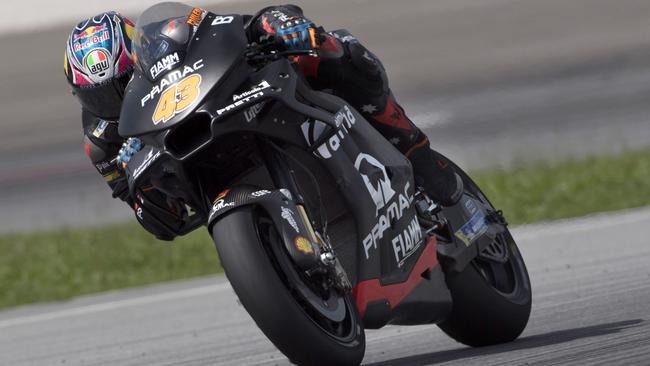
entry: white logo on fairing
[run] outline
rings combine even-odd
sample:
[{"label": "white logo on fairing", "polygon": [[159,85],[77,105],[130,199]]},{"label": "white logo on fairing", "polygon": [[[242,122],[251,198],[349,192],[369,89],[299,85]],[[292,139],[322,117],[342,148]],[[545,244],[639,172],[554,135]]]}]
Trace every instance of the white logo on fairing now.
[{"label": "white logo on fairing", "polygon": [[299,229],[296,221],[294,216],[294,212],[290,209],[285,207],[281,207],[281,217],[287,221],[296,232],[297,233],[299,233]]},{"label": "white logo on fairing", "polygon": [[186,65],[182,69],[175,70],[171,72],[156,85],[151,89],[149,93],[144,96],[141,100],[141,106],[144,107],[146,103],[150,100],[154,99],[157,94],[159,94],[169,86],[180,80],[189,74],[195,72],[200,69],[204,67],[203,60],[204,59],[200,59],[190,66]]},{"label": "white logo on fairing", "polygon": [[334,117],[336,125],[338,129],[337,133],[330,137],[328,141],[319,146],[317,150],[319,155],[324,159],[328,159],[331,158],[333,153],[339,149],[343,141],[349,133],[350,130],[356,122],[356,119],[349,107],[346,105],[343,110],[338,112]]},{"label": "white logo on fairing", "polygon": [[262,97],[265,93],[262,91],[270,87],[270,84],[264,80],[257,85],[252,89],[241,94],[237,95],[233,95],[233,99],[235,102],[223,108],[217,110],[217,114],[221,115],[224,113],[237,107],[247,103],[252,100]]},{"label": "white logo on fairing", "polygon": [[235,205],[235,203],[234,202],[230,202],[226,203],[224,199],[220,199],[214,202],[210,215],[211,216],[212,216],[217,212],[225,208],[226,207],[231,207]]},{"label": "white logo on fairing", "polygon": [[370,154],[360,153],[355,162],[355,167],[360,174],[364,182],[367,189],[376,205],[376,215],[378,215],[379,211],[391,200],[395,193],[391,186],[391,183],[386,171],[386,167]]},{"label": "white logo on fairing", "polygon": [[171,70],[172,67],[180,62],[180,58],[177,52],[173,52],[175,53],[168,55],[164,57],[160,60],[155,63],[150,69],[151,78],[154,79],[162,72],[166,70]]},{"label": "white logo on fairing", "polygon": [[420,225],[416,217],[414,217],[404,231],[392,240],[392,243],[396,261],[400,268],[404,263],[420,246],[422,242],[422,233]]},{"label": "white logo on fairing", "polygon": [[264,80],[250,90],[246,91],[241,94],[237,95],[237,94],[233,95],[233,101],[238,101],[236,100],[242,99],[251,95],[259,92],[270,87],[270,84],[266,81]]},{"label": "white logo on fairing", "polygon": [[225,24],[229,24],[233,22],[234,21],[234,17],[232,16],[216,16],[214,20],[213,20],[211,24],[212,26]]},{"label": "white logo on fairing", "polygon": [[414,199],[415,198],[408,193],[410,186],[410,182],[407,182],[404,188],[404,192],[399,194],[396,200],[390,202],[384,214],[378,216],[377,222],[371,230],[362,241],[365,253],[366,259],[369,259],[370,249],[377,249],[378,243],[383,237],[385,232],[391,227],[391,222],[397,222],[404,216],[405,211],[409,209]]},{"label": "white logo on fairing", "polygon": [[141,165],[136,168],[133,173],[133,180],[137,179],[141,174],[143,172],[161,155],[161,151],[157,151],[157,152],[154,156],[154,151],[155,150],[151,149],[143,161]]},{"label": "white logo on fairing", "polygon": [[254,197],[258,198],[269,194],[272,193],[268,190],[261,190],[251,193],[251,196]]}]

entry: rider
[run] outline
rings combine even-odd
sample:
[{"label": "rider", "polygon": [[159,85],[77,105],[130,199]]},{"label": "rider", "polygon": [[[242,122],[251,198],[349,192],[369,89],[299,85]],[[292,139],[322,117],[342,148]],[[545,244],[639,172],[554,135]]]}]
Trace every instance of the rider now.
[{"label": "rider", "polygon": [[[432,199],[446,207],[458,201],[463,189],[461,180],[444,158],[430,148],[428,138],[406,115],[389,88],[386,72],[381,62],[354,37],[346,31],[325,32],[304,16],[301,9],[294,5],[268,7],[247,18],[249,24],[248,41],[256,42],[274,37],[280,37],[290,50],[308,50],[319,49],[319,57],[303,56],[293,58],[313,88],[332,90],[365,115],[369,122],[404,154],[408,157],[413,166],[417,184],[423,187]],[[67,42],[64,67],[67,79],[82,106],[82,120],[84,131],[84,148],[87,155],[113,191],[113,195],[128,203],[134,210],[140,223],[159,239],[170,240],[175,236],[168,223],[178,221],[184,210],[174,206],[161,195],[152,194],[148,199],[170,207],[169,212],[157,212],[167,217],[164,224],[153,216],[146,216],[138,204],[142,197],[130,198],[125,175],[117,162],[126,161],[142,147],[138,139],[125,140],[117,133],[119,116],[125,88],[133,72],[131,41],[134,29],[132,21],[114,12],[106,12],[79,23],[72,31]]]}]

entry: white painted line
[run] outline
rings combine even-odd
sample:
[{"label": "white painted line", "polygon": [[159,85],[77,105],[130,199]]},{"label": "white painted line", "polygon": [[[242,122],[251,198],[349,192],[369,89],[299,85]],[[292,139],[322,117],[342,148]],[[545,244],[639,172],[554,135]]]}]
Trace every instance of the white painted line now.
[{"label": "white painted line", "polygon": [[199,287],[171,292],[145,296],[129,299],[108,302],[84,306],[57,311],[15,318],[0,321],[0,329],[6,328],[14,326],[31,324],[40,322],[85,315],[128,307],[155,303],[173,300],[183,299],[217,293],[231,288],[229,283],[222,283],[222,284]]},{"label": "white painted line", "polygon": [[623,225],[630,224],[650,224],[650,208],[644,207],[644,208],[621,211],[613,213],[603,213],[577,218],[520,226],[512,229],[513,235],[517,241],[524,240],[533,240],[540,237],[550,235],[559,236],[601,229],[612,228]]}]

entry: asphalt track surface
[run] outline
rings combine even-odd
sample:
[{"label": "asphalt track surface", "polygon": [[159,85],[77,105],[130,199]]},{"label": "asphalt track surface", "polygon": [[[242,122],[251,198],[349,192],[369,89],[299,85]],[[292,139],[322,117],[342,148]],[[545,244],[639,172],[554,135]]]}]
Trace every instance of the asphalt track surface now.
[{"label": "asphalt track surface", "polygon": [[[480,365],[650,365],[650,226],[650,209],[622,213],[514,229],[514,234],[529,268],[533,291],[533,308],[529,324],[521,337],[513,343],[476,349],[465,347],[448,338],[436,326],[392,327],[367,332],[367,350],[364,364],[377,366]],[[110,365],[132,366],[141,365],[179,366],[200,365],[288,365],[287,361],[263,335],[237,301],[234,293],[222,276],[185,282],[104,294],[63,303],[26,307],[0,313],[0,364],[16,366],[43,365],[89,366]]]},{"label": "asphalt track surface", "polygon": [[[597,154],[609,154],[650,145],[650,71],[650,38],[647,34],[650,4],[647,0],[438,0],[411,0],[399,2],[392,0],[320,1],[298,1],[309,16],[329,29],[347,28],[385,61],[395,94],[430,137],[434,146],[466,168],[505,166],[537,160],[549,160]],[[56,26],[39,18],[30,31],[0,37],[2,56],[0,101],[0,232],[40,229],[63,226],[81,226],[119,220],[132,220],[132,213],[118,201],[112,200],[104,183],[86,160],[82,152],[79,106],[68,91],[62,71],[63,46],[72,21]],[[252,12],[269,3],[254,0],[207,7],[222,12]],[[58,2],[35,1],[43,6],[60,7]],[[96,11],[99,1],[91,1],[88,6]],[[62,15],[61,9],[51,10],[52,17]],[[124,4],[128,14],[134,6]],[[110,4],[119,10],[120,1]]]}]

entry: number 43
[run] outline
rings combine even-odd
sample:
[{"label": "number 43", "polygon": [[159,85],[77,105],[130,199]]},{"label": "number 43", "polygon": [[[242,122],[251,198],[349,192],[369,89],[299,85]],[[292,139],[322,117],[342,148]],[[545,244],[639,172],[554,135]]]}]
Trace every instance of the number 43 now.
[{"label": "number 43", "polygon": [[200,93],[200,84],[202,79],[200,74],[194,74],[189,76],[177,83],[169,87],[163,91],[154,112],[152,118],[154,125],[161,123],[165,123],[173,118],[177,114],[181,113],[196,101]]}]

